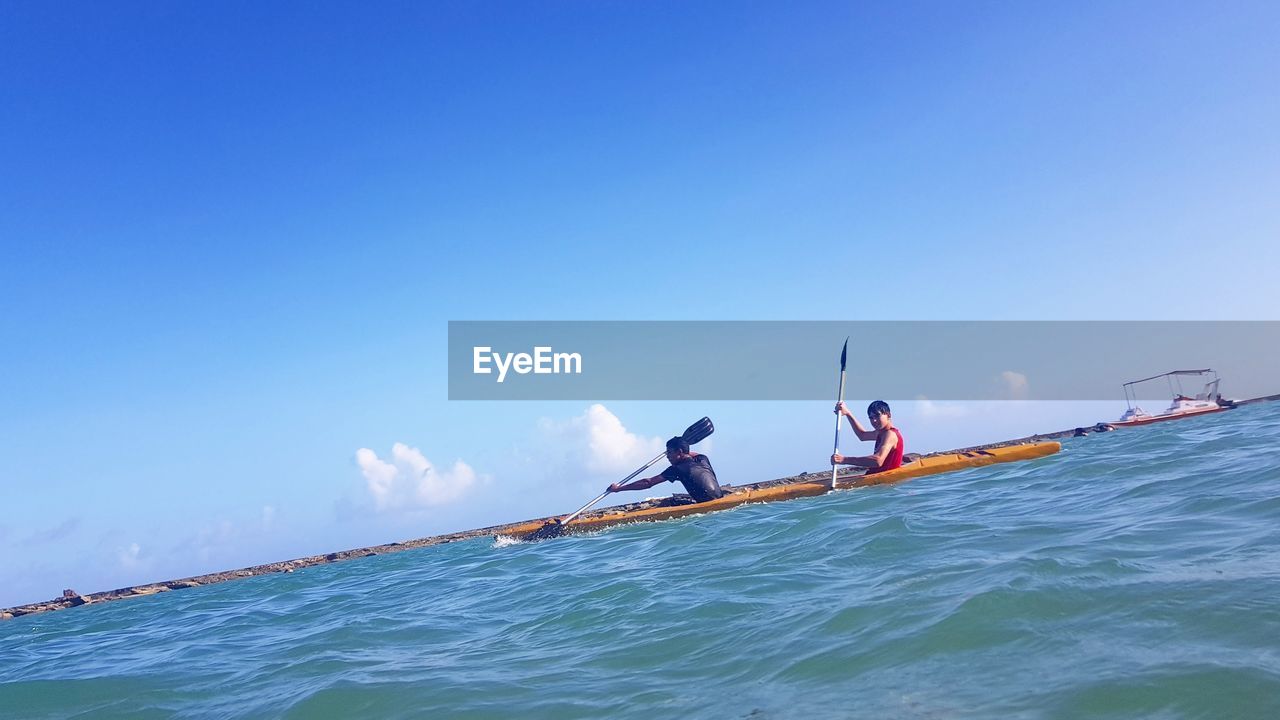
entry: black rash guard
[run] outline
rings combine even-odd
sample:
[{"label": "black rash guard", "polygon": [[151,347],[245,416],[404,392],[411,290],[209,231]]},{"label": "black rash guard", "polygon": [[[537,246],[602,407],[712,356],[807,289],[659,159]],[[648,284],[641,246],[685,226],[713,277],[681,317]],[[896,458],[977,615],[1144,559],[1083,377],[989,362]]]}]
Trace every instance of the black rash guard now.
[{"label": "black rash guard", "polygon": [[681,482],[690,496],[699,503],[717,499],[724,495],[719,485],[714,471],[707,456],[699,454],[672,465],[661,473],[661,477],[670,482]]}]

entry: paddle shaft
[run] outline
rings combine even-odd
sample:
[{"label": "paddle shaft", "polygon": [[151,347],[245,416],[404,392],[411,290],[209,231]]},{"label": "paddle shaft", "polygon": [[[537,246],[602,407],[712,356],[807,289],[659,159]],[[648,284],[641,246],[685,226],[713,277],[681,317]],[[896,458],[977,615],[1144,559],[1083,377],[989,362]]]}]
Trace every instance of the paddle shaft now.
[{"label": "paddle shaft", "polygon": [[611,491],[606,490],[570,515],[557,521],[560,525],[567,524],[583,512],[607,496]]},{"label": "paddle shaft", "polygon": [[[835,425],[835,437],[834,441],[833,454],[839,453],[839,439],[842,416],[837,411]],[[846,374],[845,369],[842,367],[840,374],[838,396],[838,401],[843,403]],[[838,465],[833,464],[831,483],[833,489],[835,489],[838,469]]]},{"label": "paddle shaft", "polygon": [[[835,437],[833,449],[833,456],[839,453],[839,439],[841,420],[841,414],[839,411],[839,404],[843,403],[844,398],[847,360],[847,353],[849,337],[846,337],[840,358],[840,371],[838,392],[837,394],[838,400],[835,427]],[[834,490],[836,486],[838,469],[838,465],[833,462],[832,467],[831,488]]]}]

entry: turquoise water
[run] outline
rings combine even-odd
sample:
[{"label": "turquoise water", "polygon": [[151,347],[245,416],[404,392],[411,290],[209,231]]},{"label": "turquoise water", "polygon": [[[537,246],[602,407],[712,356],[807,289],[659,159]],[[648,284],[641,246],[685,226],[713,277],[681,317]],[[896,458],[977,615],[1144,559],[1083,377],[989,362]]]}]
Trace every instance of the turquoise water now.
[{"label": "turquoise water", "polygon": [[1280,403],[1266,403],[1208,417],[1069,440],[1058,456],[811,498],[526,545],[477,540],[0,622],[0,717],[251,717],[646,718],[1041,717],[1280,718]]}]

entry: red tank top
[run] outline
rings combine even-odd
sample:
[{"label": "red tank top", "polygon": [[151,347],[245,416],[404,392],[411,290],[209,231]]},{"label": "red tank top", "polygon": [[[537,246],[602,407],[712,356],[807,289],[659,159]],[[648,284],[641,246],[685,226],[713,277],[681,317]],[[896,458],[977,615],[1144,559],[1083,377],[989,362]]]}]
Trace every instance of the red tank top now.
[{"label": "red tank top", "polygon": [[895,427],[890,429],[896,437],[897,441],[892,449],[879,469],[871,470],[866,474],[871,474],[901,468],[904,451],[904,441],[898,429]]}]

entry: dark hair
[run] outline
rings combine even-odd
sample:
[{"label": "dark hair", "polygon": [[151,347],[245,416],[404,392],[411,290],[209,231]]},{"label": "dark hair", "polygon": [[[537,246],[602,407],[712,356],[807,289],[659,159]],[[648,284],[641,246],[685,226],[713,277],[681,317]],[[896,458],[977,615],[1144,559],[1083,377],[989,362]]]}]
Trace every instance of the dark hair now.
[{"label": "dark hair", "polygon": [[690,450],[690,444],[682,437],[678,436],[672,438],[666,442],[666,447],[668,451],[672,450],[683,453],[688,453]]},{"label": "dark hair", "polygon": [[869,404],[867,410],[868,416],[875,416],[882,413],[884,414],[891,415],[890,407],[884,400],[878,400]]}]

